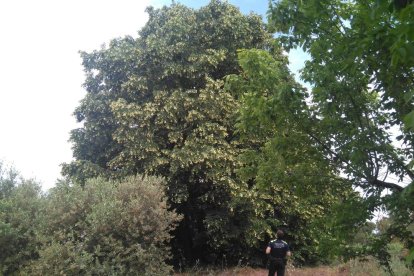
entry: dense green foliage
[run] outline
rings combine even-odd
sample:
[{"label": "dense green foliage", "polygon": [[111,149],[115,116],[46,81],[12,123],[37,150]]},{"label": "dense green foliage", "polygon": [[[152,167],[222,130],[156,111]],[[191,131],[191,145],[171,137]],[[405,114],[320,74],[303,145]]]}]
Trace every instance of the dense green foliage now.
[{"label": "dense green foliage", "polygon": [[240,147],[234,138],[234,117],[238,104],[231,94],[223,90],[223,77],[240,72],[236,50],[240,48],[265,48],[271,37],[265,30],[261,17],[254,15],[243,16],[236,7],[220,1],[213,1],[197,11],[178,4],[158,9],[148,8],[149,19],[146,25],[140,30],[138,39],[126,38],[112,41],[109,47],[90,53],[82,53],[87,77],[85,84],[88,93],[75,113],[79,121],[84,123],[83,127],[72,132],[76,162],[64,165],[63,172],[73,180],[80,181],[95,175],[114,177],[137,173],[164,176],[168,183],[168,194],[170,202],[184,218],[174,235],[173,245],[176,264],[187,265],[199,260],[209,263],[221,261],[223,255],[236,264],[240,257],[249,255],[242,235],[245,219],[231,204],[232,190],[236,185],[235,169],[239,164],[237,158]]},{"label": "dense green foliage", "polygon": [[[149,19],[137,38],[127,37],[113,40],[110,44],[90,53],[81,53],[86,75],[85,87],[88,93],[74,112],[81,127],[70,132],[75,161],[62,166],[66,179],[44,195],[36,182],[22,179],[13,169],[7,170],[0,164],[0,274],[29,274],[162,275],[171,273],[173,265],[182,268],[201,262],[209,265],[247,263],[261,265],[266,244],[278,228],[285,229],[296,262],[303,264],[327,263],[338,258],[373,255],[391,271],[390,252],[412,248],[404,257],[409,264],[414,262],[414,188],[413,181],[414,79],[414,1],[365,1],[289,0],[271,1],[268,27],[257,14],[244,15],[228,2],[213,0],[206,6],[196,10],[175,3],[159,9],[148,8]],[[310,56],[300,77],[312,86],[309,91],[299,84],[289,71],[285,51],[301,46]],[[377,210],[386,210],[390,216],[376,224],[369,222]],[[277,32],[276,39],[269,30]]]},{"label": "dense green foliage", "polygon": [[[308,134],[304,126],[310,113],[306,103],[307,92],[294,81],[287,68],[286,59],[276,47],[273,53],[261,50],[244,50],[239,52],[239,60],[244,74],[228,76],[227,89],[235,93],[241,102],[237,126],[238,132],[243,139],[255,145],[244,150],[241,156],[244,166],[238,171],[243,179],[253,185],[244,192],[254,195],[252,203],[255,207],[256,213],[260,214],[260,228],[256,229],[258,238],[264,234],[272,235],[275,227],[282,226],[291,236],[296,257],[308,263],[327,260],[331,246],[324,247],[323,244],[335,240],[336,249],[350,240],[346,237],[338,238],[333,220],[337,219],[345,201],[358,201],[358,196],[352,189],[352,182],[338,177],[338,169],[323,157],[323,149]],[[358,227],[354,222],[349,227]]]},{"label": "dense green foliage", "polygon": [[169,244],[171,237],[170,233],[181,218],[168,207],[165,191],[165,182],[159,178],[152,177],[142,178],[141,176],[129,177],[119,182],[107,181],[100,179],[89,179],[85,188],[62,181],[46,195],[42,193],[39,184],[31,180],[23,180],[14,169],[6,169],[0,166],[0,182],[1,192],[7,195],[0,199],[0,275],[138,275],[165,275],[170,273],[173,268],[166,263],[171,257]]},{"label": "dense green foliage", "polygon": [[34,260],[23,270],[30,275],[62,274],[71,275],[166,275],[172,270],[165,262],[171,257],[167,245],[171,237],[169,233],[179,219],[176,214],[168,210],[164,191],[165,185],[161,179],[155,178],[143,178],[138,176],[128,178],[120,182],[110,182],[99,179],[88,180],[85,189],[78,185],[73,186],[63,182],[51,190],[42,213],[42,224],[38,235],[42,244],[38,253],[40,258]]},{"label": "dense green foliage", "polygon": [[[319,93],[312,96],[313,105],[306,91],[298,85],[290,75],[282,49],[266,30],[259,16],[241,14],[234,6],[218,1],[213,1],[205,7],[195,10],[176,4],[160,9],[148,8],[149,19],[136,40],[129,37],[112,41],[110,45],[92,53],[81,53],[87,77],[85,84],[88,94],[74,113],[84,126],[71,132],[76,161],[64,166],[63,171],[71,180],[83,183],[88,177],[99,176],[114,178],[137,173],[162,176],[167,180],[169,202],[185,218],[174,233],[173,248],[175,264],[185,266],[199,260],[208,263],[215,263],[225,257],[230,262],[262,256],[262,249],[278,227],[283,227],[291,234],[297,259],[303,262],[316,262],[323,255],[342,255],[347,249],[335,249],[346,245],[350,238],[346,231],[364,224],[378,205],[380,190],[369,191],[375,200],[363,201],[352,189],[353,185],[365,186],[372,182],[383,188],[399,187],[379,179],[379,163],[383,162],[394,173],[398,171],[395,160],[403,164],[403,158],[395,152],[383,127],[391,115],[381,111],[379,102],[364,89],[362,84],[367,78],[361,73],[351,85],[363,91],[349,102],[348,93],[336,95],[344,110],[331,109],[331,99],[325,95],[333,89],[350,91],[349,83],[336,82],[333,69],[318,75],[330,86],[314,88]],[[356,204],[361,211],[346,221],[343,211],[346,201]],[[347,179],[340,177],[341,172],[352,177]],[[224,88],[224,77],[229,75],[229,80]],[[237,57],[237,49],[259,49],[241,51]],[[360,120],[366,115],[372,121]],[[355,110],[353,102],[362,106]]]},{"label": "dense green foliage", "polygon": [[[301,47],[311,55],[301,74],[302,79],[313,86],[311,95],[308,99],[309,117],[303,120],[304,129],[322,151],[325,159],[335,166],[352,181],[354,186],[362,189],[366,199],[361,208],[354,208],[355,212],[372,212],[384,205],[395,217],[394,224],[382,240],[373,242],[372,252],[386,263],[387,253],[382,249],[392,235],[398,235],[411,248],[414,244],[414,234],[406,229],[413,220],[413,186],[411,182],[414,176],[412,169],[413,148],[412,121],[413,107],[412,98],[414,75],[414,34],[413,30],[414,4],[410,1],[313,1],[273,1],[270,16],[270,26],[280,34],[280,40],[286,48]],[[383,197],[384,191],[389,191],[391,195]]]},{"label": "dense green foliage", "polygon": [[10,275],[18,271],[32,259],[37,257],[37,248],[39,244],[36,231],[40,222],[39,217],[43,203],[40,185],[32,180],[24,180],[20,178],[18,173],[12,168],[7,168],[0,161],[0,249],[0,275]]}]

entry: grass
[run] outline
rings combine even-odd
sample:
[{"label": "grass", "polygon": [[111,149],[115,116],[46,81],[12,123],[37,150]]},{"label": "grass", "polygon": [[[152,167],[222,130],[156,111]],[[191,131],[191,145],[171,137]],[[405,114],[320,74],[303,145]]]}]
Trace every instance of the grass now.
[{"label": "grass", "polygon": [[[307,267],[301,268],[289,268],[285,275],[288,276],[371,276],[382,276],[388,275],[375,261],[361,262],[356,260],[346,264],[337,266],[336,267],[324,266],[308,268]],[[185,273],[175,274],[177,276],[267,276],[268,270],[261,268],[240,267],[237,267],[224,270],[206,269],[191,270]],[[414,276],[413,271],[409,271],[405,266],[400,266],[394,271],[396,276]]]},{"label": "grass", "polygon": [[[288,263],[286,276],[389,276],[390,274],[381,267],[378,262],[372,257],[361,259],[354,259],[344,264],[340,264],[333,266],[305,267],[301,268],[295,268],[292,264]],[[201,268],[198,264],[191,269],[184,273],[176,273],[175,276],[267,276],[268,270],[261,268],[253,268],[245,266],[238,266],[231,268],[223,269],[217,268]],[[404,251],[403,246],[399,243],[394,243],[389,245],[389,251],[391,255],[391,268],[396,276],[414,276],[414,271],[408,269],[403,261]]]},{"label": "grass", "polygon": [[[370,276],[368,275],[377,276],[385,276],[390,275],[389,272],[385,271],[374,258],[368,258],[364,260],[359,259],[353,260],[349,262],[350,270],[350,275],[357,275],[355,276],[363,275]],[[405,264],[403,259],[404,253],[403,246],[399,243],[393,243],[389,245],[389,251],[391,255],[390,265],[392,270],[396,276],[414,276],[414,271],[408,269]]]}]

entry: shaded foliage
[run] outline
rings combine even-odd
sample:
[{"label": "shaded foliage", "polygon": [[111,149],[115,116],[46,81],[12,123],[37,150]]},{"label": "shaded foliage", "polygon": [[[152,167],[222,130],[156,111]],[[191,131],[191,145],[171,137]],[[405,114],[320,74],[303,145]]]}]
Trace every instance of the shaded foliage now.
[{"label": "shaded foliage", "polygon": [[[384,247],[390,239],[391,234],[397,235],[412,247],[414,234],[406,229],[413,220],[413,210],[409,196],[414,175],[412,169],[413,148],[412,121],[413,108],[412,97],[414,74],[413,18],[414,6],[412,1],[311,1],[274,1],[269,13],[271,27],[280,34],[280,39],[286,48],[302,47],[312,57],[306,63],[301,75],[302,79],[313,86],[309,104],[311,112],[304,128],[323,151],[325,159],[340,169],[343,174],[350,178],[355,186],[362,189],[366,202],[359,210],[355,208],[355,212],[365,212],[367,208],[372,213],[383,205],[398,218],[388,234],[372,243],[371,252],[379,257],[383,264],[387,264],[388,254],[376,253],[387,251]],[[392,194],[383,198],[383,193],[388,190]]]},{"label": "shaded foliage", "polygon": [[[287,60],[281,53],[281,49],[275,47],[273,52],[258,50],[243,50],[239,52],[239,59],[243,72],[240,76],[234,75],[228,77],[227,88],[239,97],[242,105],[239,110],[237,128],[242,140],[249,141],[253,146],[244,149],[241,156],[244,166],[239,169],[239,174],[249,184],[242,191],[249,197],[257,215],[254,240],[259,240],[265,235],[269,240],[278,226],[284,228],[292,242],[292,248],[295,252],[295,257],[298,262],[314,263],[328,258],[317,245],[321,242],[334,239],[337,232],[327,222],[338,214],[331,210],[348,200],[357,200],[358,195],[352,191],[352,182],[339,178],[337,168],[324,159],[323,151],[308,134],[303,127],[310,113],[306,103],[307,92],[295,82],[287,67]],[[346,239],[342,239],[338,242],[345,243]]]}]

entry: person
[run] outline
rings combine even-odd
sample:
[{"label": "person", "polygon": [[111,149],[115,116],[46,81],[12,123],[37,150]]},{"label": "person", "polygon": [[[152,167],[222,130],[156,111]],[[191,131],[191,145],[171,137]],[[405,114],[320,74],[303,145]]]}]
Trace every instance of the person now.
[{"label": "person", "polygon": [[269,276],[274,276],[277,271],[277,276],[284,276],[285,272],[286,262],[287,264],[287,258],[291,256],[291,252],[289,246],[286,242],[282,240],[284,233],[282,230],[278,230],[276,234],[278,239],[270,241],[266,249],[266,254],[269,255]]}]

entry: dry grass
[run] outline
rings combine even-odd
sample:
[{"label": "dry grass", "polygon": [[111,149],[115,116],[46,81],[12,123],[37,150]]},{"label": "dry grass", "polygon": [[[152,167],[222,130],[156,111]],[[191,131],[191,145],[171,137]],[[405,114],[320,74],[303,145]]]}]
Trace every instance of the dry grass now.
[{"label": "dry grass", "polygon": [[[350,275],[348,270],[339,268],[325,267],[317,267],[315,268],[289,269],[285,274],[287,276],[342,276],[346,276]],[[245,268],[237,271],[226,271],[222,273],[216,274],[219,276],[231,276],[235,275],[242,276],[268,276],[268,270],[260,269]]]},{"label": "dry grass", "polygon": [[[286,276],[389,276],[389,273],[382,268],[374,257],[367,257],[362,259],[354,259],[344,264],[338,263],[334,266],[323,266],[313,267],[295,268],[289,261],[287,268]],[[243,266],[237,266],[233,268],[225,269],[212,268],[212,269],[201,268],[197,265],[186,273],[178,273],[174,276],[268,276],[268,270],[261,268],[254,268]],[[398,243],[393,243],[389,245],[389,251],[391,255],[390,264],[393,271],[397,276],[414,276],[414,271],[407,268],[403,260],[407,253],[402,244]]]},{"label": "dry grass", "polygon": [[[326,266],[299,268],[295,268],[292,266],[288,266],[285,276],[384,276],[389,275],[372,259],[368,261],[362,261],[354,260],[346,264],[339,265],[334,267]],[[261,268],[239,267],[229,269],[224,270],[204,269],[202,270],[194,269],[186,273],[178,273],[174,276],[268,276],[268,270]],[[414,276],[413,272],[408,270],[405,266],[402,265],[393,267],[396,276]]]},{"label": "dry grass", "polygon": [[[194,271],[180,274],[176,274],[176,276],[191,276],[195,275],[200,276],[268,276],[268,270],[259,268],[255,269],[248,267],[236,267],[236,268],[219,271],[210,270],[204,271]],[[285,276],[346,276],[350,275],[349,268],[347,267],[336,267],[336,268],[325,266],[313,268],[301,268],[301,269],[290,267],[286,271]]]},{"label": "dry grass", "polygon": [[[373,257],[367,257],[362,259],[354,259],[344,264],[338,264],[335,266],[323,266],[313,267],[295,268],[289,261],[287,268],[286,276],[389,276],[389,273],[386,272]],[[261,268],[254,268],[243,266],[237,266],[233,268],[219,270],[218,268],[209,269],[203,268],[196,266],[187,273],[178,273],[174,276],[268,276],[268,270]],[[397,276],[414,276],[414,271],[408,269],[405,265],[401,253],[403,250],[402,244],[392,244],[390,247],[390,252],[392,256],[390,264],[392,269]]]}]

